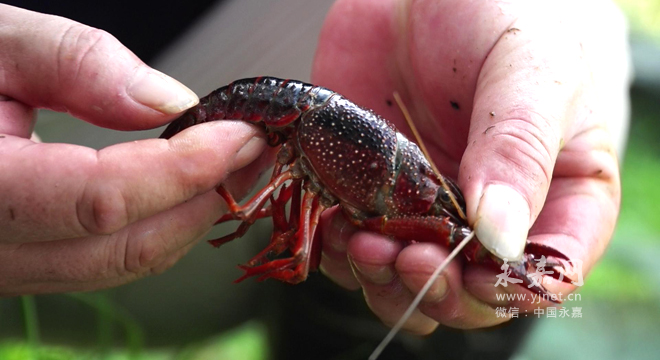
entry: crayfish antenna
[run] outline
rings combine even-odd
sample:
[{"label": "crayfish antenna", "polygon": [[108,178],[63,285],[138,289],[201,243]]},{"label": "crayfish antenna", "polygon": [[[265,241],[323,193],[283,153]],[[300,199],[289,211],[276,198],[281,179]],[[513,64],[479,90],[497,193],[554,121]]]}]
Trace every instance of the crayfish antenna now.
[{"label": "crayfish antenna", "polygon": [[450,198],[459,215],[463,220],[467,221],[467,218],[462,208],[455,197],[453,192],[438,169],[431,157],[420,134],[417,129],[407,108],[403,102],[399,94],[395,91],[393,95],[402,113],[418,144],[420,149],[426,158],[440,181],[442,186],[446,191]]}]

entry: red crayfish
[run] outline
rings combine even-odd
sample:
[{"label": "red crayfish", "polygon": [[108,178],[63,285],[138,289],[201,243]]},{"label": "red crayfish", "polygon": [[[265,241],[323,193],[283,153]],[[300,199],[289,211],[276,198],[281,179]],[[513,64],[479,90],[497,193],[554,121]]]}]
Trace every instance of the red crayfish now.
[{"label": "red crayfish", "polygon": [[[214,91],[169,125],[160,137],[169,138],[186,128],[200,123],[225,119],[241,120],[260,125],[266,132],[269,145],[280,146],[270,183],[242,206],[221,186],[217,189],[229,206],[230,212],[217,221],[242,220],[236,232],[209,242],[216,247],[243,235],[258,218],[272,217],[274,228],[270,243],[263,251],[241,267],[246,272],[238,281],[257,275],[260,279],[273,278],[290,283],[297,283],[305,280],[310,270],[315,270],[320,259],[320,244],[314,244],[314,235],[321,213],[326,209],[338,204],[350,221],[361,228],[390,236],[403,241],[433,241],[451,249],[471,232],[465,216],[465,202],[457,185],[451,180],[434,171],[418,146],[396,130],[394,126],[371,111],[362,108],[337,93],[325,88],[293,80],[283,80],[269,76],[238,80]],[[522,260],[508,263],[512,276],[519,279],[533,291],[541,295],[550,295],[542,285],[532,283],[526,274],[537,271],[533,260],[542,255],[562,260],[568,259],[555,249],[529,242]],[[491,253],[477,241],[472,241],[462,250],[467,261],[488,265],[498,270],[504,261]],[[291,256],[276,258],[288,250]],[[551,276],[561,280],[555,270]],[[562,265],[548,264],[549,269]],[[287,215],[286,206],[290,201],[290,208]]]}]

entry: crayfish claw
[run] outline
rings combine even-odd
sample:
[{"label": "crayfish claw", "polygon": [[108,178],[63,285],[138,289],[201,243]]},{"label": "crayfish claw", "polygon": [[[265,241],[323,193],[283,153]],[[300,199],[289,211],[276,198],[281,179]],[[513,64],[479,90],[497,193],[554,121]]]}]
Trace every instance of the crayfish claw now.
[{"label": "crayfish claw", "polygon": [[245,272],[245,274],[233,282],[238,283],[250,277],[256,276],[258,281],[263,281],[269,278],[273,278],[288,283],[295,284],[303,281],[306,277],[301,274],[298,268],[300,264],[299,258],[295,257],[278,259],[256,266],[242,265],[237,266]]},{"label": "crayfish claw", "polygon": [[570,262],[570,259],[566,255],[554,248],[541,244],[528,241],[525,250],[528,258],[527,262],[531,263],[540,261],[542,257],[553,258],[556,262],[546,262],[539,270],[544,269],[544,274],[564,283],[573,284],[574,280],[565,275],[565,267],[564,262]]},{"label": "crayfish claw", "polygon": [[565,275],[564,271],[565,271],[563,264],[559,263],[551,263],[553,264],[548,264],[543,268],[547,275],[559,281],[569,284],[573,284],[574,280]]},{"label": "crayfish claw", "polygon": [[[522,285],[542,298],[558,304],[562,303],[561,298],[544,287],[545,278],[546,276],[567,284],[574,284],[574,281],[566,275],[566,268],[563,262],[571,260],[562,253],[553,248],[538,244],[528,242],[525,255],[521,261],[508,263],[511,268],[511,273],[514,277],[523,281]],[[546,257],[550,257],[551,261],[547,261]]]},{"label": "crayfish claw", "polygon": [[566,261],[571,261],[568,257],[561,252],[554,248],[538,243],[528,241],[525,248],[525,253],[530,255],[533,257],[541,257],[539,256],[553,257],[557,259],[565,260]]}]

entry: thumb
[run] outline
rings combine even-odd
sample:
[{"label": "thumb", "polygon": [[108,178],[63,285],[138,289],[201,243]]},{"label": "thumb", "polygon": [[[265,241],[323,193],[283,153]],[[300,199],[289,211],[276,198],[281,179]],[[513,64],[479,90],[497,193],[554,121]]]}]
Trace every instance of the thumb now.
[{"label": "thumb", "polygon": [[543,207],[553,174],[554,165],[561,147],[580,112],[578,104],[584,104],[580,99],[586,65],[581,56],[582,49],[578,37],[566,33],[548,32],[548,28],[563,29],[555,24],[543,24],[536,19],[526,22],[518,21],[505,31],[493,48],[485,61],[479,76],[466,151],[462,160],[459,180],[466,198],[468,218],[482,244],[497,256],[518,261],[522,256],[529,229]]},{"label": "thumb", "polygon": [[110,34],[61,17],[46,15],[0,4],[0,67],[3,71],[0,83],[0,95],[5,95],[31,107],[52,109],[58,111],[66,111],[77,117],[100,126],[122,130],[135,130],[157,127],[172,119],[174,115],[196,104],[198,100],[195,94],[177,81],[147,66]]}]

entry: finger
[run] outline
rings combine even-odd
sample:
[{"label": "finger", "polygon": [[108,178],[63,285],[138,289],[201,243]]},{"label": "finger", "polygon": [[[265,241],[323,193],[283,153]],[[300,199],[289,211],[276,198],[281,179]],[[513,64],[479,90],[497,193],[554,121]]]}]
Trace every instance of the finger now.
[{"label": "finger", "polygon": [[[580,135],[560,153],[557,164],[556,177],[551,185],[545,205],[529,234],[530,240],[560,249],[562,253],[572,260],[572,264],[564,264],[572,272],[567,276],[574,281],[586,278],[587,274],[604,252],[614,230],[618,213],[620,197],[620,188],[616,159],[610,153],[614,153],[614,146],[609,140],[609,134],[602,130],[586,131]],[[534,295],[517,287],[494,287],[496,280],[493,275],[471,274],[466,286],[477,297],[492,304],[496,292],[500,291],[506,294],[526,294],[524,298],[510,296],[505,303],[518,307],[522,310],[532,310],[539,306],[554,305],[547,301],[540,304],[534,301]],[[555,281],[544,285],[549,291],[566,301],[569,293],[575,290],[575,286]],[[580,261],[581,266],[575,268],[575,260]]]},{"label": "finger", "polygon": [[177,81],[147,66],[110,34],[60,17],[45,15],[5,5],[0,5],[0,21],[3,25],[0,31],[0,64],[3,68],[3,80],[0,84],[0,94],[6,95],[32,107],[45,108],[68,112],[75,116],[100,126],[124,130],[133,130],[157,127],[172,119],[173,115],[198,103],[197,96]]},{"label": "finger", "polygon": [[5,296],[32,293],[42,293],[92,290],[120,285],[162,270],[206,233],[214,221],[225,211],[224,204],[218,195],[212,191],[194,198],[172,209],[131,225],[112,235],[20,244],[0,244],[0,271],[3,275],[0,281],[0,295]]},{"label": "finger", "polygon": [[344,219],[338,206],[324,212],[321,217],[320,226],[323,244],[322,247],[322,255],[320,265],[320,270],[333,281],[339,285],[350,290],[356,290],[360,288],[360,285],[356,279],[348,259],[347,252],[348,243],[352,236],[357,230],[354,226]]},{"label": "finger", "polygon": [[[393,326],[397,323],[415,297],[406,287],[396,275],[395,264],[398,255],[402,248],[402,243],[372,233],[358,232],[353,236],[348,245],[349,258],[355,274],[362,288],[366,302],[372,311],[388,326]],[[433,331],[438,325],[436,321],[423,314],[419,310],[416,310],[402,328],[418,334],[427,334]]]},{"label": "finger", "polygon": [[34,109],[22,103],[3,95],[0,95],[0,134],[16,136],[26,138],[30,138],[31,135],[34,128],[36,118]]},{"label": "finger", "polygon": [[[150,275],[161,273],[170,267],[196,244],[227,209],[225,203],[215,190],[211,190],[169,210],[133,224],[114,234],[73,239],[22,244],[0,244],[0,272],[3,276],[0,280],[0,296],[71,291],[85,291],[116,286]],[[244,168],[236,172],[232,178],[242,179],[240,183],[227,182],[228,189],[237,196],[244,195],[247,183],[253,183],[260,176],[262,163],[271,160],[267,153],[256,161],[257,165]]]},{"label": "finger", "polygon": [[[435,282],[423,299],[419,306],[420,312],[444,325],[455,328],[466,329],[489,327],[507,321],[508,318],[498,318],[494,309],[483,302],[477,299],[465,290],[462,277],[462,266],[460,262],[455,260],[449,266]],[[399,255],[396,262],[396,269],[402,281],[413,294],[419,293],[432,273],[443,263],[448,253],[437,245],[429,243],[419,243],[406,247]]]},{"label": "finger", "polygon": [[0,216],[0,223],[3,229],[0,240],[12,242],[39,241],[80,237],[95,234],[111,234],[129,224],[170,208],[195,196],[206,192],[218,185],[228,174],[250,163],[261,154],[266,145],[256,129],[244,123],[223,121],[204,124],[190,128],[168,140],[152,139],[115,145],[98,151],[82,147],[63,144],[36,144],[26,139],[7,137],[0,140],[0,156],[4,159],[0,166],[0,195],[6,208]]},{"label": "finger", "polygon": [[[528,231],[544,204],[560,147],[569,141],[585,116],[585,108],[589,103],[582,95],[588,80],[588,65],[583,58],[579,37],[571,32],[572,28],[530,17],[527,21],[519,20],[505,31],[491,51],[482,68],[478,81],[467,148],[461,163],[460,180],[467,204],[468,217],[481,243],[500,257],[516,260],[521,258]],[[546,31],[549,27],[559,29],[550,33]]]}]

